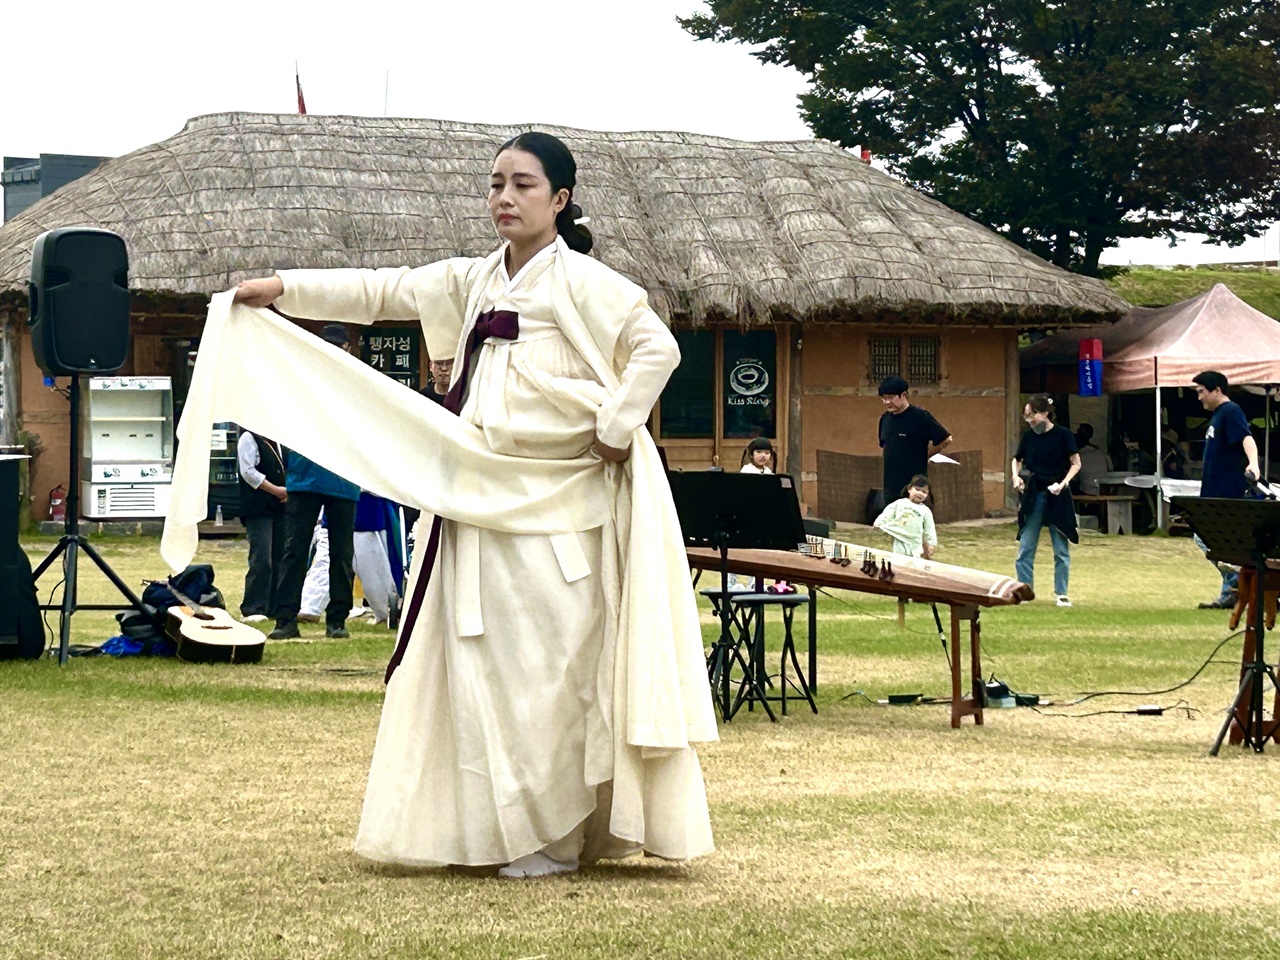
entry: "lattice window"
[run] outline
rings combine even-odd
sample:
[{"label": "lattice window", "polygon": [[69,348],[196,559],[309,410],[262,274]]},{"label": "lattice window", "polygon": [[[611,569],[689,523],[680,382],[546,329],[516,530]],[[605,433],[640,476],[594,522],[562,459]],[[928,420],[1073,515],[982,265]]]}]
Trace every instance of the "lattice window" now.
[{"label": "lattice window", "polygon": [[907,372],[905,377],[911,384],[937,383],[940,378],[939,368],[940,338],[936,336],[910,336],[908,340]]},{"label": "lattice window", "polygon": [[901,361],[902,338],[895,336],[870,336],[869,341],[869,355],[870,359],[868,379],[874,384],[889,376],[900,375]]},{"label": "lattice window", "polygon": [[903,376],[911,385],[934,384],[940,382],[940,337],[935,335],[909,336],[872,335],[868,339],[869,362],[868,382],[877,383],[889,376]]}]

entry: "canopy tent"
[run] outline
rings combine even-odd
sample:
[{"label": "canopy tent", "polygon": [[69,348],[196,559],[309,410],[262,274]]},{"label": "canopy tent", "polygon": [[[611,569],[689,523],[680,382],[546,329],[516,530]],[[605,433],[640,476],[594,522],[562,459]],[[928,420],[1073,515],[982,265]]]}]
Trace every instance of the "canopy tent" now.
[{"label": "canopy tent", "polygon": [[[1102,340],[1103,390],[1108,394],[1155,388],[1156,442],[1162,433],[1160,418],[1160,387],[1189,387],[1193,376],[1205,370],[1218,370],[1234,385],[1280,383],[1280,323],[1242,301],[1221,283],[1187,301],[1160,308],[1136,307],[1115,324],[1078,328],[1043,339],[1020,352],[1021,379],[1023,391],[1076,392],[1079,342],[1092,337]],[[1157,523],[1162,499],[1157,497]],[[1161,459],[1157,450],[1157,478]]]},{"label": "canopy tent", "polygon": [[1233,384],[1280,384],[1280,323],[1242,301],[1221,283],[1187,301],[1160,308],[1135,307],[1116,323],[1077,328],[1043,339],[1020,352],[1023,391],[1075,392],[1080,340],[1095,338],[1102,340],[1103,388],[1107,394],[1171,386],[1189,387],[1192,377],[1203,370],[1218,370]]}]

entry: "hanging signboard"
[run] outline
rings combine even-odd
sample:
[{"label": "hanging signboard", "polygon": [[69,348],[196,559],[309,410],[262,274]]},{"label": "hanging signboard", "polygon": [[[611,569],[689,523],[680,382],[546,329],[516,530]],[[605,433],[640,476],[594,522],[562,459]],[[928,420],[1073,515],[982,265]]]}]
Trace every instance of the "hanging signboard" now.
[{"label": "hanging signboard", "polygon": [[771,329],[761,331],[738,332],[728,331],[724,334],[724,437],[729,438],[776,437],[776,394],[775,355],[776,333]]},{"label": "hanging signboard", "polygon": [[361,337],[361,358],[372,367],[415,390],[419,387],[419,353],[421,330],[405,328],[364,333]]}]

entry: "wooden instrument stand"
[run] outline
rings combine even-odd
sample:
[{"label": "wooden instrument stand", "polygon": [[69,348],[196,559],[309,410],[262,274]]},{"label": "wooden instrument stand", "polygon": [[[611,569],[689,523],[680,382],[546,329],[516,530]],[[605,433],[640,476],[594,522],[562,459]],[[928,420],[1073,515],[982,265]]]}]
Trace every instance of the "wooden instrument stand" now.
[{"label": "wooden instrument stand", "polygon": [[[984,685],[982,676],[979,613],[981,608],[1016,604],[1034,598],[1029,586],[1006,577],[992,576],[990,585],[982,586],[907,566],[895,567],[893,580],[886,580],[863,573],[855,563],[845,566],[831,562],[828,558],[778,550],[746,549],[729,551],[723,561],[718,551],[689,547],[686,551],[691,567],[703,570],[719,570],[722,562],[736,574],[785,580],[812,588],[823,587],[856,591],[923,602],[947,604],[950,610],[950,661],[952,688],[951,727],[959,728],[962,718],[970,715],[978,726],[983,722]],[[964,693],[962,650],[962,623],[969,622],[970,693]],[[814,660],[817,642],[816,603],[810,603],[810,677],[814,677]],[[817,689],[811,678],[810,690]],[[854,545],[855,552],[865,549]]]},{"label": "wooden instrument stand", "polygon": [[[1187,516],[1194,531],[1208,546],[1208,559],[1240,566],[1241,576],[1238,594],[1249,607],[1240,683],[1220,732],[1209,750],[1209,756],[1216,756],[1224,740],[1231,734],[1233,743],[1240,743],[1259,753],[1263,752],[1267,740],[1274,738],[1276,731],[1275,708],[1269,721],[1265,716],[1265,680],[1280,698],[1280,685],[1274,668],[1266,662],[1264,651],[1267,600],[1266,591],[1270,560],[1280,557],[1280,501],[1246,499],[1178,497],[1173,500],[1174,507]],[[1245,587],[1245,572],[1250,575]],[[1239,623],[1233,612],[1233,622]]]},{"label": "wooden instrument stand", "polygon": [[[1239,572],[1237,604],[1230,617],[1229,627],[1236,630],[1243,618],[1246,626],[1242,649],[1240,680],[1244,682],[1255,659],[1257,650],[1256,625],[1257,619],[1251,614],[1257,590],[1255,569],[1244,567]],[[1280,570],[1269,562],[1264,583],[1263,617],[1267,631],[1274,629],[1277,615],[1277,602],[1280,597]],[[1248,708],[1245,703],[1237,703],[1227,742],[1234,746],[1244,743],[1246,727],[1249,721]],[[1280,688],[1274,694],[1270,718],[1264,717],[1261,736],[1264,741],[1270,739],[1280,743]]]},{"label": "wooden instrument stand", "polygon": [[[959,728],[963,717],[972,715],[975,725],[983,726],[983,707],[985,691],[981,661],[979,609],[977,605],[954,604],[950,606],[951,636],[951,671],[952,677],[951,728]],[[971,674],[971,690],[967,696],[962,693],[961,638],[961,624],[964,620],[969,622]]]}]

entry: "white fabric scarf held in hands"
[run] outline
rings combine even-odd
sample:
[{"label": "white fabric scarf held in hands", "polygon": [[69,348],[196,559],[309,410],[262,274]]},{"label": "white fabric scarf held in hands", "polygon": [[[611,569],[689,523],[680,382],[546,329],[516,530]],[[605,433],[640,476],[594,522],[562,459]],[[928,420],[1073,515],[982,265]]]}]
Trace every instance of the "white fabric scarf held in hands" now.
[{"label": "white fabric scarf held in hands", "polygon": [[[593,529],[611,521],[619,531],[621,589],[614,697],[614,733],[651,755],[718,738],[704,666],[701,632],[678,520],[654,442],[644,428],[634,432],[629,461],[616,467],[591,456],[567,460],[543,460],[494,454],[479,428],[270,311],[235,305],[231,291],[213,297],[181,423],[170,508],[161,545],[162,558],[174,571],[186,567],[198,545],[197,524],[206,517],[211,425],[226,420],[276,440],[370,491],[461,523],[507,533],[551,535]],[[565,334],[610,389],[618,380],[580,316],[568,274],[558,279],[557,316]],[[585,269],[603,270],[584,257]]]},{"label": "white fabric scarf held in hands", "polygon": [[[521,534],[551,534],[590,529],[604,524],[610,509],[600,477],[604,467],[598,459],[546,460],[498,455],[489,450],[479,429],[330,344],[325,343],[272,312],[233,303],[233,290],[213,296],[177,435],[179,440],[170,506],[161,543],[161,555],[171,570],[182,570],[196,554],[197,524],[207,516],[208,475],[212,424],[227,421],[276,440],[362,487],[389,499],[479,527]],[[451,482],[458,474],[467,477],[466,485]]]}]

